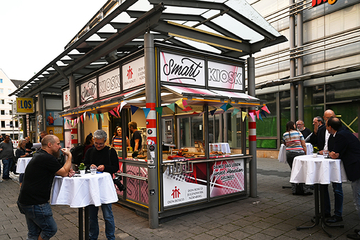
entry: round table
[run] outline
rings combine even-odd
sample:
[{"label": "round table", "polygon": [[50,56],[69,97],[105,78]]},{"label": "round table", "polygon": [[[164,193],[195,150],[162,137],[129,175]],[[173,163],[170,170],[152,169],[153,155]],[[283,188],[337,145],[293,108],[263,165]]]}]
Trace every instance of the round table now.
[{"label": "round table", "polygon": [[33,157],[27,157],[23,158],[18,158],[16,169],[16,172],[19,173],[24,173],[26,168],[26,167],[32,158]]}]

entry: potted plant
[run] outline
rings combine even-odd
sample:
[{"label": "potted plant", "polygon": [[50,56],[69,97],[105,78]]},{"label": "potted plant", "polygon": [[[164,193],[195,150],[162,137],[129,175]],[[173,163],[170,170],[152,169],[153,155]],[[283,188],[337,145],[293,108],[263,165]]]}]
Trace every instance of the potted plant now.
[{"label": "potted plant", "polygon": [[313,157],[317,157],[318,149],[319,151],[318,147],[315,146],[313,149]]},{"label": "potted plant", "polygon": [[77,168],[80,170],[80,174],[85,174],[85,167],[84,163],[80,163],[79,167]]}]

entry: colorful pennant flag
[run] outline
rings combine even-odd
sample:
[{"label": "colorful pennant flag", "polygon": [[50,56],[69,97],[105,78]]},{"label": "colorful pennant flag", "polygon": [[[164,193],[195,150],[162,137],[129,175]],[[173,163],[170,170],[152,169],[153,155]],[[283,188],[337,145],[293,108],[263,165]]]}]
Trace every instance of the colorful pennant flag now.
[{"label": "colorful pennant flag", "polygon": [[182,104],[183,102],[183,106],[187,106],[187,101],[183,99]]},{"label": "colorful pennant flag", "polygon": [[226,109],[227,110],[232,107],[232,105],[228,103],[227,102]]},{"label": "colorful pennant flag", "polygon": [[259,117],[263,122],[263,120],[261,116],[260,114]]},{"label": "colorful pennant flag", "polygon": [[211,116],[213,116],[216,111],[216,109],[210,111]]},{"label": "colorful pennant flag", "polygon": [[83,117],[85,115],[81,115],[81,122],[83,123],[84,122]]},{"label": "colorful pennant flag", "polygon": [[235,116],[240,110],[236,108],[233,110],[232,116]]},{"label": "colorful pennant flag", "polygon": [[163,107],[155,107],[155,109],[158,113],[161,117],[162,115]]},{"label": "colorful pennant flag", "polygon": [[127,103],[128,102],[122,101],[120,105],[119,103],[119,107],[118,105],[119,109],[118,112],[120,113],[122,109]]},{"label": "colorful pennant flag", "polygon": [[111,113],[109,114],[111,114],[116,117],[117,117],[114,112],[113,110],[108,111]]},{"label": "colorful pennant flag", "polygon": [[269,114],[270,114],[270,112],[266,105],[264,105],[261,109],[263,110]]},{"label": "colorful pennant flag", "polygon": [[96,117],[96,118],[99,123],[99,114],[97,112]]},{"label": "colorful pennant flag", "polygon": [[262,116],[263,115],[266,119],[266,116],[265,111],[261,110],[260,112]]},{"label": "colorful pennant flag", "polygon": [[143,108],[144,114],[145,114],[145,118],[147,118],[148,115],[151,109],[152,108]]},{"label": "colorful pennant flag", "polygon": [[253,112],[249,112],[249,114],[253,121],[255,121],[255,114]]},{"label": "colorful pennant flag", "polygon": [[100,113],[100,116],[103,123],[104,120],[104,114],[102,113]]},{"label": "colorful pennant flag", "polygon": [[188,106],[189,107],[187,107],[183,109],[181,110],[183,111],[187,111],[185,112],[193,110],[192,108]]},{"label": "colorful pennant flag", "polygon": [[105,113],[108,120],[109,121],[110,121],[110,117],[108,112],[106,113]]},{"label": "colorful pennant flag", "polygon": [[138,110],[138,107],[131,105],[130,104],[132,115]]},{"label": "colorful pennant flag", "polygon": [[258,111],[255,111],[256,115],[256,116],[259,120],[259,116],[260,110],[256,110]]},{"label": "colorful pennant flag", "polygon": [[184,108],[183,101],[183,99],[180,99],[176,101],[175,104],[179,106],[180,108]]},{"label": "colorful pennant flag", "polygon": [[174,112],[175,112],[175,103],[172,103],[172,104],[165,106],[169,108]]},{"label": "colorful pennant flag", "polygon": [[94,115],[96,114],[91,113],[92,119],[94,122]]},{"label": "colorful pennant flag", "polygon": [[246,112],[242,112],[242,121],[245,121],[246,116],[247,118],[247,113]]}]

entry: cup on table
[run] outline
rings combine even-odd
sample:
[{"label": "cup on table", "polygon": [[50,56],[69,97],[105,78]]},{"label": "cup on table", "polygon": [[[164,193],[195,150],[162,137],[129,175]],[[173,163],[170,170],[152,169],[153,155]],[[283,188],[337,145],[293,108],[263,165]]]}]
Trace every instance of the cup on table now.
[{"label": "cup on table", "polygon": [[97,167],[92,165],[90,168],[90,171],[92,175],[95,175],[97,171]]},{"label": "cup on table", "polygon": [[323,154],[324,158],[328,158],[329,156],[329,151],[327,150],[323,150]]},{"label": "cup on table", "polygon": [[317,153],[313,153],[313,157],[316,158],[317,157]]}]

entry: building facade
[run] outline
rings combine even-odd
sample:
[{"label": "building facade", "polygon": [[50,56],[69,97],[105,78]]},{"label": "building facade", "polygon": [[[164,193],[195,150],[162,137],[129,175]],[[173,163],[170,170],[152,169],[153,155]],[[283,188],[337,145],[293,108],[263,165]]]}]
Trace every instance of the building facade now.
[{"label": "building facade", "polygon": [[304,120],[306,127],[312,130],[312,119],[316,116],[322,116],[325,109],[333,109],[345,126],[357,136],[359,127],[360,83],[359,71],[360,67],[360,3],[356,0],[319,1],[313,0],[298,1],[292,0],[253,0],[248,2],[283,35],[290,41],[265,49],[259,53],[255,54],[256,78],[256,97],[266,100],[271,113],[257,125],[257,148],[277,150],[281,143],[282,135],[285,131],[286,122],[300,119]]},{"label": "building facade", "polygon": [[[25,82],[24,81],[10,80],[3,70],[0,68],[0,133],[3,135],[9,135],[13,140],[17,140],[21,138],[23,134],[21,128],[20,119],[16,114],[15,116],[12,107],[16,100],[16,97],[14,96],[9,97],[8,95],[17,89],[21,85]],[[19,84],[19,86],[16,85]]]}]

